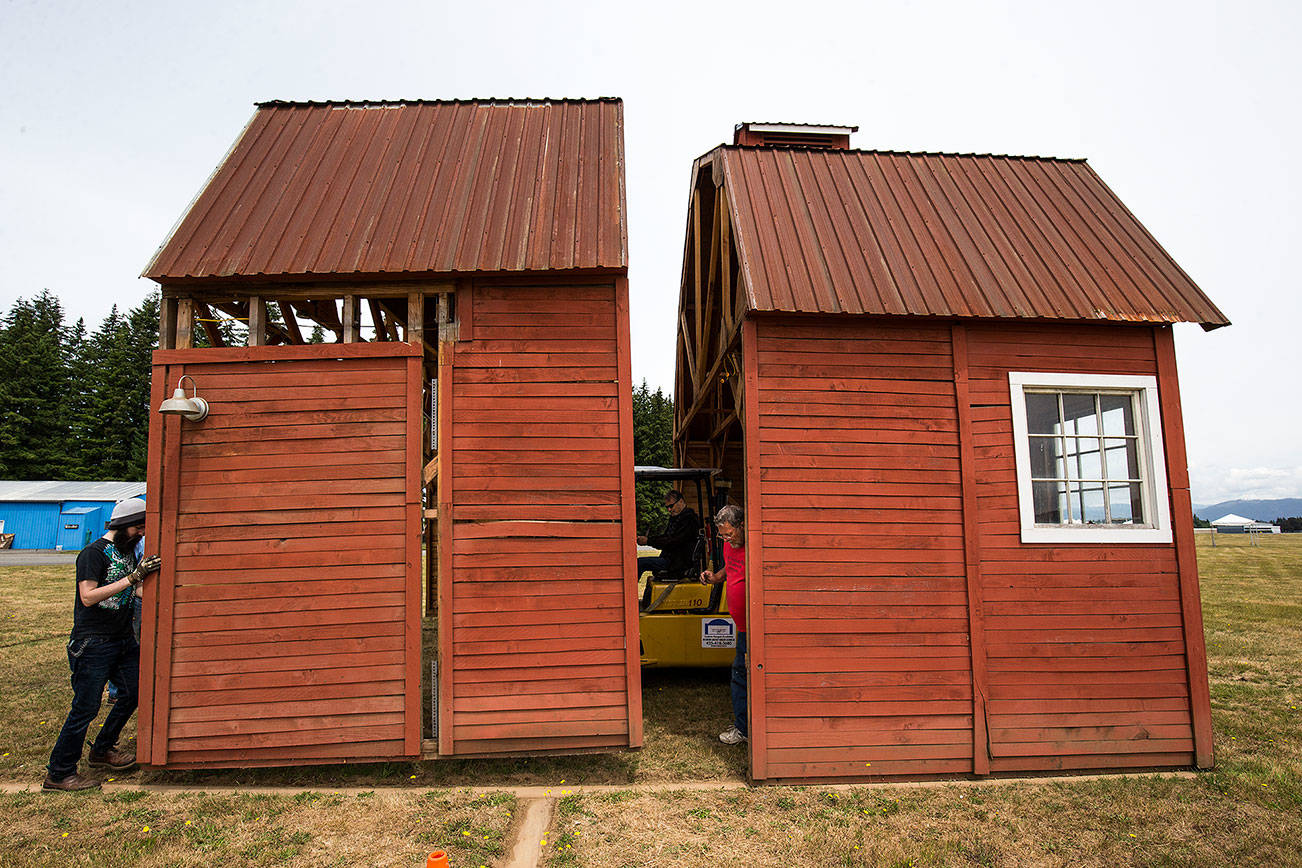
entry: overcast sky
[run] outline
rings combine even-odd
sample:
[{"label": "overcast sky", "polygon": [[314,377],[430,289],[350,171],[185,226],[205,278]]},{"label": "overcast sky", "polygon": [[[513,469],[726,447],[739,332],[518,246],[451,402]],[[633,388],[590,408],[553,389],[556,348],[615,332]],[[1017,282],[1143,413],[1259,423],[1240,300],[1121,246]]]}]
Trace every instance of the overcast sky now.
[{"label": "overcast sky", "polygon": [[1297,373],[1302,364],[1296,258],[1302,222],[1297,149],[1302,5],[1297,2],[815,2],[455,2],[185,2],[0,0],[0,309],[45,287],[62,298],[67,315],[96,325],[112,304],[134,307],[152,286],[137,276],[262,100],[619,96],[625,99],[634,376],[671,391],[675,316],[691,160],[730,137],[739,120],[859,124],[852,145],[861,148],[1084,157],[1235,325],[1208,334],[1192,324],[1176,327],[1194,502],[1211,503],[1225,498],[1302,496]]}]

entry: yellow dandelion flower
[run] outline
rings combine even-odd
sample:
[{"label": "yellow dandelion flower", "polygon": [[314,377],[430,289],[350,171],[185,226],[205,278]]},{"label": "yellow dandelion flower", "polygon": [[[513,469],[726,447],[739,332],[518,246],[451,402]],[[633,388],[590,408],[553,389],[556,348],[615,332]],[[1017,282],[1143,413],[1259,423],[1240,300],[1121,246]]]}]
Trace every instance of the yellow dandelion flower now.
[{"label": "yellow dandelion flower", "polygon": [[66,838],[69,837],[69,833],[68,832],[64,832],[61,836],[62,838]]},{"label": "yellow dandelion flower", "polygon": [[106,782],[113,782],[117,779],[114,777],[110,777],[106,779]]},{"label": "yellow dandelion flower", "polygon": [[410,779],[414,780],[418,776],[414,775],[412,775],[411,774]]},{"label": "yellow dandelion flower", "polygon": [[547,845],[547,841],[544,839],[540,842],[542,847]]},{"label": "yellow dandelion flower", "polygon": [[193,823],[189,820],[186,820],[184,824],[185,826],[189,826]]},{"label": "yellow dandelion flower", "polygon": [[566,780],[562,779],[560,782],[562,785],[566,783]]},{"label": "yellow dandelion flower", "polygon": [[5,752],[3,755],[3,757],[7,757],[11,755],[10,754],[9,752]]},{"label": "yellow dandelion flower", "polygon": [[468,831],[463,830],[461,835],[469,837],[472,834]]},{"label": "yellow dandelion flower", "polygon": [[1135,838],[1138,836],[1134,833],[1129,833],[1129,837],[1134,838]]},{"label": "yellow dandelion flower", "polygon": [[146,825],[142,828],[142,832],[144,833],[148,833],[150,831],[150,827]]}]

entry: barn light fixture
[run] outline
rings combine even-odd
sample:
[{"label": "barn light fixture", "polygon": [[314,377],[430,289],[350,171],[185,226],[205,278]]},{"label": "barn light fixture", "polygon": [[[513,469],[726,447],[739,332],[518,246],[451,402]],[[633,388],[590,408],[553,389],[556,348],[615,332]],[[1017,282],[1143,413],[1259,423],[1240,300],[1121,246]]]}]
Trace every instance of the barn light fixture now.
[{"label": "barn light fixture", "polygon": [[[198,422],[206,418],[209,411],[209,406],[206,400],[197,396],[197,386],[190,375],[183,375],[180,379],[172,397],[162,402],[158,409],[159,414],[170,415],[179,415],[191,421]],[[184,392],[183,384],[185,380],[190,380],[192,388],[192,396],[187,398]]]}]

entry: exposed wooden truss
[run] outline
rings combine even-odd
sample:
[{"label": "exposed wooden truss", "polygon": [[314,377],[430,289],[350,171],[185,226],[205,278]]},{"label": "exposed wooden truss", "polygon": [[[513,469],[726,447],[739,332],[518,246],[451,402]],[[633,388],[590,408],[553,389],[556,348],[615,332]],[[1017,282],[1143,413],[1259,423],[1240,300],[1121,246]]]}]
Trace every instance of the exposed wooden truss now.
[{"label": "exposed wooden truss", "polygon": [[674,448],[678,465],[725,467],[740,462],[742,392],[740,345],[741,325],[748,307],[741,277],[722,171],[708,156],[696,161],[678,316],[676,368]]},{"label": "exposed wooden truss", "polygon": [[[307,343],[302,321],[321,327],[329,342],[402,341],[423,344],[432,358],[437,348],[425,341],[428,302],[455,294],[455,283],[369,283],[345,287],[335,284],[299,285],[260,285],[242,290],[189,287],[164,287],[160,326],[160,347],[166,349],[193,349],[197,326],[212,347],[227,346],[229,330],[223,331],[223,322],[235,321],[247,325],[247,346],[301,345]],[[363,310],[369,317],[369,323],[363,326]]]}]

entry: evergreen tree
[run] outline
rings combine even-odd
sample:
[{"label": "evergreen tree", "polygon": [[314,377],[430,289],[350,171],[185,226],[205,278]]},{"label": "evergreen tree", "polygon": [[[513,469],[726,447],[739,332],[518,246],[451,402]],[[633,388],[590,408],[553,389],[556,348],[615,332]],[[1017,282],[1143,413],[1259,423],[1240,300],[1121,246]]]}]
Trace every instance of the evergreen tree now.
[{"label": "evergreen tree", "polygon": [[84,478],[101,480],[143,480],[146,474],[148,429],[152,416],[150,402],[151,353],[157,346],[159,306],[158,293],[151,293],[141,304],[123,316],[115,305],[102,324],[82,345],[83,351],[75,365],[79,381],[76,385],[82,392],[80,412],[74,424]]},{"label": "evergreen tree", "polygon": [[29,302],[18,298],[0,327],[0,432],[0,478],[28,480],[64,478],[70,468],[68,453],[70,444],[65,403],[69,393],[68,354],[62,307],[58,299],[46,289]]},{"label": "evergreen tree", "polygon": [[[634,465],[672,466],[673,402],[658,388],[652,393],[645,380],[633,392]],[[639,528],[662,528],[667,518],[662,499],[670,486],[664,482],[644,482],[636,485],[637,521]]]}]

